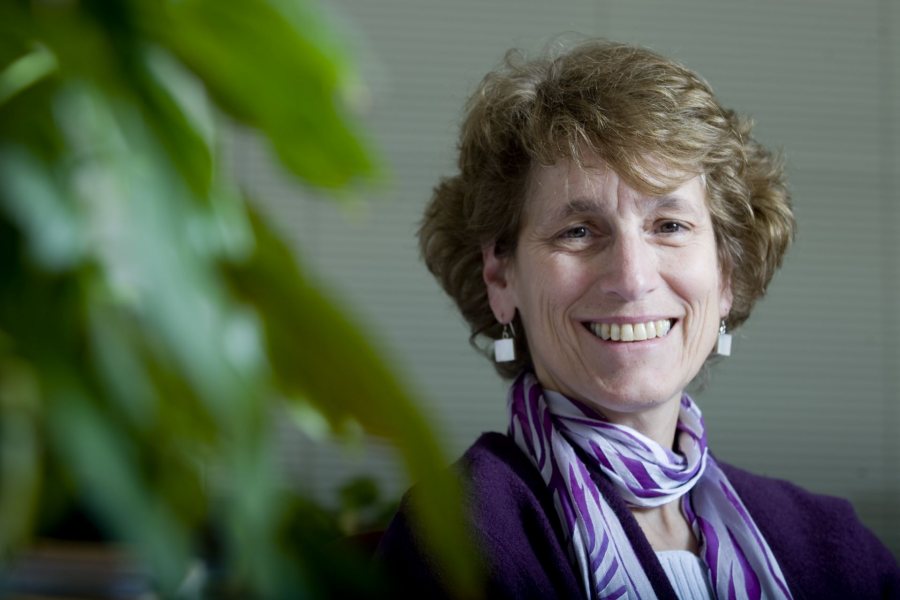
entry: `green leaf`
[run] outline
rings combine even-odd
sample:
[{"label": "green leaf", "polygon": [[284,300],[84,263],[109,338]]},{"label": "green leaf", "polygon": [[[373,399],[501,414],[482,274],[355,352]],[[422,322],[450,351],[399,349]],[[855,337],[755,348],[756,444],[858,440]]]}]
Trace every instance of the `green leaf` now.
[{"label": "green leaf", "polygon": [[223,109],[239,121],[261,130],[270,141],[285,166],[298,177],[312,184],[325,187],[338,187],[374,174],[375,167],[360,139],[350,127],[351,121],[345,106],[349,79],[342,58],[329,54],[334,48],[316,43],[320,36],[306,33],[323,25],[319,20],[298,28],[297,18],[289,20],[264,0],[184,0],[164,3],[162,13],[148,9],[143,20],[145,27],[205,82],[211,94]]},{"label": "green leaf", "polygon": [[[196,92],[191,96],[178,92],[198,83],[188,80],[188,74],[180,72],[177,66],[167,59],[166,54],[152,47],[142,48],[140,68],[136,68],[131,72],[132,87],[141,98],[140,107],[145,119],[164,148],[174,168],[178,170],[193,193],[192,198],[203,201],[207,201],[213,181],[213,158],[207,141],[202,138],[191,118],[206,109],[206,98]],[[188,101],[193,102],[193,106],[184,106]]]},{"label": "green leaf", "polygon": [[32,367],[10,353],[6,336],[0,330],[0,553],[7,555],[10,551],[29,539],[40,492],[43,472],[42,465],[43,447],[39,422],[42,417],[38,379]]},{"label": "green leaf", "polygon": [[46,47],[38,45],[30,52],[18,58],[0,72],[0,105],[4,104],[9,99],[44,78],[57,69],[58,65],[55,57]]},{"label": "green leaf", "polygon": [[79,216],[67,194],[69,190],[59,178],[38,160],[20,147],[1,145],[0,150],[0,210],[8,214],[25,233],[31,257],[48,272],[68,270],[80,260],[84,252],[85,241],[82,235]]}]

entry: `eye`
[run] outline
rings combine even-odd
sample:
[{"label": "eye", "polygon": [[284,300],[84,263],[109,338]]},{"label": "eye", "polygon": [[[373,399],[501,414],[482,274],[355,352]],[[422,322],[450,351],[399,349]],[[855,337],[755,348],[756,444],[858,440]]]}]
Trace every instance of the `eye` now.
[{"label": "eye", "polygon": [[662,221],[658,227],[659,231],[664,234],[672,234],[681,233],[687,230],[685,225],[677,221]]},{"label": "eye", "polygon": [[587,237],[589,234],[589,229],[585,226],[581,225],[567,229],[562,233],[561,237],[567,239],[579,239]]}]

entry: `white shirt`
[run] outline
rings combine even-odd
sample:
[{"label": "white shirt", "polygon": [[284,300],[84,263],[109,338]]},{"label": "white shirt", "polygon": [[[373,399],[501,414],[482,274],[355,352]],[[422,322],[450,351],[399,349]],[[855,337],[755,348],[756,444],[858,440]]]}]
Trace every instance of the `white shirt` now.
[{"label": "white shirt", "polygon": [[683,600],[713,600],[715,596],[711,586],[708,568],[701,558],[691,552],[682,550],[656,552],[657,557],[678,597]]}]

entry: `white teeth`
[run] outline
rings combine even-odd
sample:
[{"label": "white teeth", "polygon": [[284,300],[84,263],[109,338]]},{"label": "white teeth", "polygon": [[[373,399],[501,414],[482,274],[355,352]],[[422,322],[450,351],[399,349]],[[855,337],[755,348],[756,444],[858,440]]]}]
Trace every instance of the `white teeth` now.
[{"label": "white teeth", "polygon": [[662,337],[666,335],[669,331],[671,327],[672,323],[670,320],[665,319],[656,321],[657,337]]},{"label": "white teeth", "polygon": [[620,341],[625,342],[649,340],[667,335],[671,328],[672,321],[665,319],[642,323],[626,324],[592,323],[588,326],[594,334],[604,340]]},{"label": "white teeth", "polygon": [[634,337],[635,341],[642,341],[647,339],[647,328],[644,323],[639,323],[634,326]]}]

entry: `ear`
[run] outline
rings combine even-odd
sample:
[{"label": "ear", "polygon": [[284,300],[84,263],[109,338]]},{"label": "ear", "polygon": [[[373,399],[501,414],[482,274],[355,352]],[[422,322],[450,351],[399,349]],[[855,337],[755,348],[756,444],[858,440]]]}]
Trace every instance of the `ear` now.
[{"label": "ear", "polygon": [[722,276],[722,281],[720,291],[720,318],[725,319],[730,312],[733,300],[733,292],[730,274],[726,274]]},{"label": "ear", "polygon": [[482,246],[483,270],[483,279],[485,283],[491,308],[497,321],[504,324],[511,322],[515,315],[516,305],[514,282],[511,279],[512,272],[510,256],[498,257],[495,252],[495,244],[491,242]]}]

